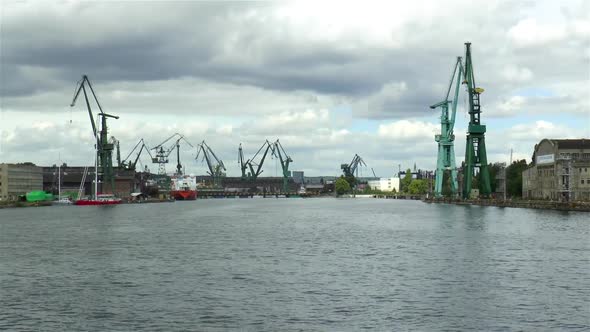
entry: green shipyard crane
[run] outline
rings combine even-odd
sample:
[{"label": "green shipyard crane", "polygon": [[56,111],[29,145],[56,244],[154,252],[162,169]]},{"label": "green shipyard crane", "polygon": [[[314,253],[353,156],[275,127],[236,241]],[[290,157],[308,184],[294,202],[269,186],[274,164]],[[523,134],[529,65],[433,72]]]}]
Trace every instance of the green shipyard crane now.
[{"label": "green shipyard crane", "polygon": [[[109,141],[108,136],[107,118],[119,119],[119,117],[111,114],[104,113],[87,75],[83,75],[81,80],[77,84],[74,96],[70,106],[74,107],[81,90],[84,96],[92,128],[93,134],[96,140],[96,153],[97,163],[100,167],[102,174],[101,178],[103,186],[100,191],[104,193],[104,183],[108,183],[112,193],[115,187],[114,182],[114,178],[112,158],[114,147],[113,141]],[[93,113],[90,104],[86,87],[87,85],[100,111],[96,116],[101,119],[101,124],[100,128],[97,127],[95,122]]]},{"label": "green shipyard crane", "polygon": [[240,165],[241,173],[241,180],[246,180],[248,177],[247,171],[248,165],[244,160],[243,150],[242,145],[242,143],[240,143],[238,151],[238,164]]},{"label": "green shipyard crane", "polygon": [[346,164],[341,164],[341,168],[346,179],[351,182],[350,185],[353,186],[356,181],[356,177],[358,176],[358,166],[367,166],[363,159],[357,154],[356,153],[350,163]]},{"label": "green shipyard crane", "polygon": [[[184,136],[178,133],[175,133],[159,144],[150,150],[155,150],[155,157],[152,157],[152,162],[159,165],[158,171],[158,175],[162,176],[166,174],[165,164],[169,163],[169,156],[176,147],[177,153],[177,169],[176,174],[182,174],[182,166],[180,162],[180,141],[184,140],[189,146],[194,147],[189,141],[184,138]],[[173,139],[177,139],[166,148],[165,144]]]},{"label": "green shipyard crane", "polygon": [[466,199],[470,197],[475,169],[479,168],[479,185],[480,195],[486,197],[491,194],[491,189],[485,142],[485,138],[486,126],[481,124],[481,117],[480,94],[485,90],[476,86],[470,47],[471,43],[466,42],[466,50],[464,72],[464,79],[463,83],[467,85],[469,107],[468,111],[470,118],[467,132],[467,136],[465,158],[463,189],[463,198]]},{"label": "green shipyard crane", "polygon": [[[239,154],[239,160],[240,166],[242,173],[242,179],[245,180],[255,181],[260,175],[263,171],[262,168],[265,160],[268,155],[268,152],[273,150],[273,145],[267,139],[261,146],[252,158],[244,162],[243,155],[242,146],[240,143]],[[249,172],[246,171],[249,169]],[[256,158],[260,158],[259,160]]]},{"label": "green shipyard crane", "polygon": [[[456,197],[458,191],[457,172],[455,159],[454,144],[455,136],[453,131],[454,129],[459,92],[463,69],[461,57],[457,57],[455,65],[447,91],[445,99],[437,104],[430,106],[431,109],[441,108],[441,130],[440,134],[435,135],[435,141],[438,142],[438,150],[437,165],[435,181],[434,195],[438,198],[442,197],[442,188],[445,171],[450,171],[450,184],[452,196]],[[454,82],[455,83],[454,98],[452,101],[448,99]],[[449,118],[449,104],[452,104],[451,114]]]},{"label": "green shipyard crane", "polygon": [[222,188],[222,178],[226,175],[225,173],[226,169],[222,160],[218,158],[211,148],[207,145],[204,139],[198,146],[198,150],[197,154],[195,158],[197,161],[202,151],[202,161],[205,161],[208,167],[208,174],[212,177],[213,183],[214,188]]},{"label": "green shipyard crane", "polygon": [[[129,170],[134,170],[136,169],[136,165],[143,151],[145,151],[150,156],[150,160],[153,160],[153,157],[149,151],[150,150],[142,137],[139,141],[129,153],[121,163],[121,167],[124,169]],[[132,160],[129,159],[132,155],[138,148],[140,148],[139,149],[134,159]]]},{"label": "green shipyard crane", "polygon": [[283,193],[288,193],[288,179],[290,175],[288,168],[289,168],[289,164],[293,161],[291,157],[287,155],[284,149],[278,139],[273,143],[272,154],[279,159],[281,165],[283,176]]}]

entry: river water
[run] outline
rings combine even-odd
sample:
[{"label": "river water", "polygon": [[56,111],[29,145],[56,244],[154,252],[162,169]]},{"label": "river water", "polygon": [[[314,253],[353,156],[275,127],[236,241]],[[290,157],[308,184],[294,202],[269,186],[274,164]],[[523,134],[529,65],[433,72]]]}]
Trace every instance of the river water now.
[{"label": "river water", "polygon": [[590,329],[590,214],[507,208],[438,205],[412,201],[328,198],[324,199],[218,199],[156,204],[124,205],[113,207],[48,207],[0,210],[0,330],[27,331],[354,331],[369,329],[380,331],[581,331]]}]

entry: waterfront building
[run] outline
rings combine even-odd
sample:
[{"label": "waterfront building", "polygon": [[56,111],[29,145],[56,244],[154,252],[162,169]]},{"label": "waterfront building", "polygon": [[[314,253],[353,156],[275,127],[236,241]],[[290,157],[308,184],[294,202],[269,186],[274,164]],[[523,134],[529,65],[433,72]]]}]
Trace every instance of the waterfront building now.
[{"label": "waterfront building", "polygon": [[[58,183],[58,179],[61,178],[61,182],[62,193],[69,195],[77,195],[83,178],[85,166],[69,166],[65,163],[59,168],[55,165],[42,167],[42,178],[43,190],[57,194]],[[110,187],[106,185],[100,193],[111,193],[121,197],[128,197],[131,192],[136,192],[144,189],[145,183],[145,178],[135,175],[142,175],[143,173],[115,168],[114,171],[115,185],[113,192],[110,192]],[[94,170],[94,166],[88,166],[88,173],[84,182],[82,195],[89,195],[93,192]],[[58,170],[61,171],[61,177],[58,176]]]},{"label": "waterfront building", "polygon": [[400,178],[398,177],[393,177],[391,178],[381,178],[374,180],[370,180],[368,181],[368,185],[371,189],[383,191],[390,191],[388,192],[394,191],[399,192],[400,188]]},{"label": "waterfront building", "polygon": [[17,200],[19,196],[31,191],[42,190],[43,188],[43,180],[42,169],[31,163],[20,163],[16,164],[2,163],[0,165],[0,200]]},{"label": "waterfront building", "polygon": [[563,201],[571,201],[590,200],[590,140],[586,139],[543,139],[536,145],[533,153],[532,164],[522,173],[522,192],[524,198],[535,199],[547,199]]}]

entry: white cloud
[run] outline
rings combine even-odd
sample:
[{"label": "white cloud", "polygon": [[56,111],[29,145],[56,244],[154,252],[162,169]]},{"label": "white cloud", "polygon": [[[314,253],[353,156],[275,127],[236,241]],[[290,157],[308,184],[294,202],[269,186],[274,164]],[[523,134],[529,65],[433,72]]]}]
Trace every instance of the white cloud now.
[{"label": "white cloud", "polygon": [[399,140],[408,141],[419,139],[430,139],[434,140],[434,136],[437,131],[440,131],[439,126],[435,124],[426,122],[407,120],[401,120],[386,124],[379,125],[378,134],[381,137]]},{"label": "white cloud", "polygon": [[517,47],[523,47],[543,45],[552,42],[558,41],[566,38],[567,34],[565,26],[559,25],[539,24],[535,18],[527,18],[520,21],[514,26],[509,29],[508,35]]},{"label": "white cloud", "polygon": [[520,82],[526,82],[532,80],[534,77],[533,72],[529,68],[523,67],[520,68],[515,66],[506,66],[502,72],[503,77],[507,80],[511,81]]},{"label": "white cloud", "polygon": [[[320,173],[340,173],[339,165],[358,153],[383,176],[396,164],[432,168],[436,160],[435,134],[439,129],[438,114],[427,107],[443,99],[456,56],[464,54],[463,41],[471,40],[477,81],[487,91],[482,98],[483,121],[494,118],[505,127],[508,121],[516,121],[505,131],[488,126],[490,159],[504,157],[511,146],[518,155],[528,155],[541,135],[585,135],[581,129],[590,114],[589,37],[588,2],[559,4],[563,11],[546,9],[548,1],[520,3],[457,1],[417,1],[404,3],[281,2],[265,3],[225,3],[185,2],[140,4],[132,2],[33,4],[26,2],[8,4],[2,14],[3,69],[0,73],[1,110],[5,113],[0,122],[3,160],[53,163],[57,152],[81,163],[88,159],[92,141],[84,102],[69,110],[75,81],[88,72],[106,112],[121,115],[121,120],[108,120],[113,134],[120,139],[125,152],[142,136],[153,146],[175,132],[183,132],[194,144],[204,139],[226,160],[231,175],[239,142],[252,155],[265,139],[280,139],[295,159],[294,168]],[[456,129],[457,159],[461,161],[465,134]],[[459,105],[464,105],[465,97],[462,89]],[[457,123],[467,119],[459,113]]]}]

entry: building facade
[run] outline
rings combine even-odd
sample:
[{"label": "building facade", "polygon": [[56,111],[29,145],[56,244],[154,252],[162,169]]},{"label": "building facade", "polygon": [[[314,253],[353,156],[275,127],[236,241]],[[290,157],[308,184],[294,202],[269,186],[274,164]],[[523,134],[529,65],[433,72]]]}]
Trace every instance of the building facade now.
[{"label": "building facade", "polygon": [[590,201],[590,140],[586,139],[543,139],[535,146],[532,165],[522,173],[522,188],[523,198],[534,199],[546,199],[562,201]]},{"label": "building facade", "polygon": [[390,192],[395,190],[395,192],[399,192],[400,186],[400,178],[381,178],[377,180],[370,180],[368,181],[368,185],[371,189],[383,191],[388,191]]},{"label": "building facade", "polygon": [[23,195],[31,191],[43,189],[43,180],[42,169],[31,163],[13,164],[2,163],[0,166],[0,200],[17,200],[19,195]]}]

